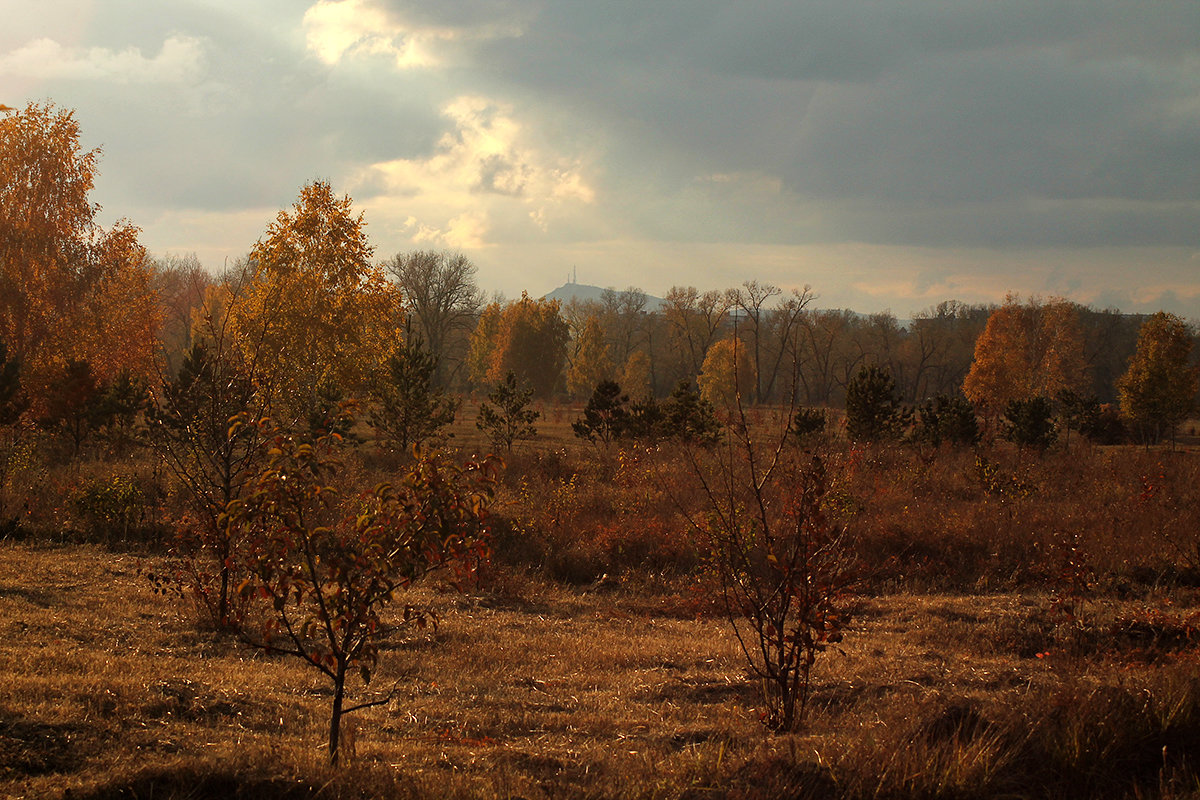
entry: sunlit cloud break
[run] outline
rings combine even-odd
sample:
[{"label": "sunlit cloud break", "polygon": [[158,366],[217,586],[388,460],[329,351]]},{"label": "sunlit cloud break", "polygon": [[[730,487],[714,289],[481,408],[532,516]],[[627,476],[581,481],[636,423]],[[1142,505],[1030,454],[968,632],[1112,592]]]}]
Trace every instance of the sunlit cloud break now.
[{"label": "sunlit cloud break", "polygon": [[352,183],[357,187],[375,187],[379,194],[372,206],[391,205],[407,209],[400,219],[414,242],[472,249],[488,245],[487,235],[495,229],[491,217],[520,209],[526,223],[544,232],[561,209],[594,203],[595,191],[584,176],[583,160],[545,152],[530,143],[511,106],[478,96],[462,96],[448,103],[442,111],[455,127],[441,136],[434,153],[424,160],[398,159],[371,165]]},{"label": "sunlit cloud break", "polygon": [[307,47],[324,63],[334,65],[346,58],[361,56],[384,56],[392,58],[399,69],[436,66],[442,62],[445,48],[453,43],[517,37],[521,34],[521,27],[509,24],[487,24],[463,27],[415,25],[396,18],[386,9],[371,0],[320,0],[306,11],[303,20]]}]

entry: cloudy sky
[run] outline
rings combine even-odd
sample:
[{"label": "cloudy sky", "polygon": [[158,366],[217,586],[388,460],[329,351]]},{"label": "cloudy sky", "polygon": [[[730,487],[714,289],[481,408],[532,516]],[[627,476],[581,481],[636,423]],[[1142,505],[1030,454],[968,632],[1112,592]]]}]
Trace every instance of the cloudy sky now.
[{"label": "cloudy sky", "polygon": [[246,252],[307,180],[326,179],[364,212],[379,258],[417,248],[462,250],[476,262],[484,289],[540,295],[565,282],[574,267],[580,282],[663,293],[674,284],[723,289],[749,279],[814,288],[821,305],[908,314],[943,300],[1000,301],[1006,292],[1061,296],[1129,311],[1167,309],[1200,319],[1200,4],[1192,0],[739,0],[139,0],[0,0],[0,104],[51,101],[76,110],[86,145],[104,147],[96,193],[106,222],[127,216],[155,254],[195,252],[211,270]]}]

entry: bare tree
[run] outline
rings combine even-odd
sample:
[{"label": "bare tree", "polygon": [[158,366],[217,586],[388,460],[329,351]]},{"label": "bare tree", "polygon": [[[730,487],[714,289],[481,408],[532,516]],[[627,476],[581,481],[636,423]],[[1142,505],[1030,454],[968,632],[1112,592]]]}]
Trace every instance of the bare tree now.
[{"label": "bare tree", "polygon": [[912,396],[914,400],[940,395],[954,395],[958,393],[973,361],[976,340],[984,328],[991,309],[987,306],[965,304],[951,299],[919,313],[913,319],[910,336],[915,372],[913,379],[914,392]]},{"label": "bare tree", "polygon": [[[790,295],[769,311],[764,323],[766,329],[762,332],[765,339],[760,355],[760,369],[766,371],[766,375],[760,375],[760,385],[764,379],[763,400],[768,401],[775,397],[777,401],[791,398],[797,389],[799,360],[793,357],[795,349],[793,341],[798,335],[805,310],[815,297],[810,286],[806,285],[801,289],[793,289]],[[785,384],[780,388],[779,375],[790,365],[791,371]],[[788,396],[783,398],[776,397],[778,387]]]},{"label": "bare tree", "polygon": [[727,318],[730,305],[726,294],[713,290],[701,293],[694,287],[675,286],[671,288],[663,302],[663,315],[666,319],[669,339],[678,361],[676,379],[694,381],[701,371],[709,348],[717,338]]},{"label": "bare tree", "polygon": [[151,286],[158,298],[162,322],[160,335],[167,374],[172,375],[178,372],[185,354],[191,349],[193,328],[200,309],[204,305],[206,289],[213,283],[213,278],[202,266],[196,255],[192,253],[184,256],[170,254],[152,261]]},{"label": "bare tree", "polygon": [[644,312],[648,301],[648,295],[640,289],[631,286],[620,291],[610,287],[602,291],[600,302],[600,312],[602,323],[607,330],[610,340],[610,351],[618,365],[624,365],[632,353],[642,346],[646,329]]},{"label": "bare tree", "polygon": [[771,284],[760,284],[757,280],[744,281],[742,288],[734,288],[727,291],[728,302],[740,319],[744,320],[743,329],[750,338],[750,353],[756,375],[755,395],[754,403],[762,403],[764,398],[762,359],[763,341],[768,310],[766,304],[772,298],[780,294],[782,290],[778,287]]},{"label": "bare tree", "polygon": [[476,266],[461,253],[416,251],[397,255],[384,263],[384,267],[402,289],[407,310],[415,319],[415,328],[422,338],[427,349],[438,361],[435,384],[445,387],[461,368],[469,334],[485,298],[475,282]]},{"label": "bare tree", "polygon": [[800,378],[805,390],[806,403],[817,405],[830,405],[833,400],[834,390],[839,384],[839,372],[852,374],[859,360],[849,347],[855,318],[853,312],[842,310],[815,310],[801,315],[800,340],[798,361],[802,366]]}]

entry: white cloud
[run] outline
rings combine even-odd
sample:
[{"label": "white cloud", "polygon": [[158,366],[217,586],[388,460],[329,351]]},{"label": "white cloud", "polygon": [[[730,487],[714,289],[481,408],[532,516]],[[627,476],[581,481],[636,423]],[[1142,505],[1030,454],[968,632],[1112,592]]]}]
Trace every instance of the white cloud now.
[{"label": "white cloud", "polygon": [[371,56],[385,56],[393,58],[398,69],[428,67],[441,63],[446,49],[456,43],[515,37],[521,34],[520,27],[509,24],[484,24],[460,27],[421,25],[398,18],[374,0],[319,0],[305,12],[303,20],[307,45],[324,63],[333,65],[348,57]]},{"label": "white cloud", "polygon": [[120,83],[182,83],[197,80],[204,70],[204,45],[201,39],[180,35],[172,35],[165,40],[159,53],[151,58],[145,57],[139,48],[131,47],[121,50],[99,47],[67,47],[50,38],[35,39],[14,50],[0,55],[0,74],[39,79],[69,79],[114,81]]},{"label": "white cloud", "polygon": [[477,213],[467,212],[449,220],[444,229],[416,222],[414,218],[409,217],[409,223],[405,225],[416,230],[411,236],[412,243],[419,245],[429,245],[459,250],[479,250],[489,246],[487,240],[489,224],[485,216]]},{"label": "white cloud", "polygon": [[452,101],[442,110],[455,126],[440,138],[432,155],[424,159],[399,159],[371,165],[352,182],[351,192],[370,187],[376,191],[376,198],[366,201],[376,213],[392,219],[406,231],[413,242],[477,250],[498,239],[547,231],[557,218],[594,202],[596,194],[584,175],[583,158],[558,156],[532,144],[526,128],[515,118],[512,107],[477,96],[462,96]]}]

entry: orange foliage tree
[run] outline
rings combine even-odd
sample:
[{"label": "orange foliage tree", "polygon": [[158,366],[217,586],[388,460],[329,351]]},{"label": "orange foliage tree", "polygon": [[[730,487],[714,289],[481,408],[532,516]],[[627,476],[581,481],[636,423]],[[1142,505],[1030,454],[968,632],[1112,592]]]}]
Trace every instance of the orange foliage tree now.
[{"label": "orange foliage tree", "polygon": [[993,416],[1002,412],[1010,402],[1038,396],[1052,397],[1064,390],[1083,392],[1088,385],[1077,306],[1057,297],[1045,303],[1034,298],[1023,304],[1011,293],[1003,305],[990,314],[985,328],[976,343],[974,361],[964,381],[963,392],[971,402],[985,414]]},{"label": "orange foliage tree", "polygon": [[496,348],[503,308],[499,302],[492,302],[483,308],[469,339],[467,362],[469,377],[472,383],[480,386],[487,385],[489,381],[489,372]]},{"label": "orange foliage tree", "polygon": [[79,142],[80,129],[72,111],[31,103],[25,109],[0,115],[0,335],[7,343],[11,354],[22,364],[23,382],[36,411],[42,409],[46,386],[71,361],[87,361],[99,381],[106,383],[125,371],[146,377],[153,371],[159,315],[151,285],[148,255],[138,240],[139,229],[122,219],[107,231],[94,221],[100,207],[87,199],[94,184],[99,149],[85,150]]},{"label": "orange foliage tree", "polygon": [[494,303],[485,308],[471,340],[470,361],[473,379],[480,383],[499,384],[510,371],[531,386],[536,396],[546,398],[558,389],[566,359],[570,328],[561,316],[559,302],[542,299],[534,300],[523,292],[521,299],[502,307]]}]

